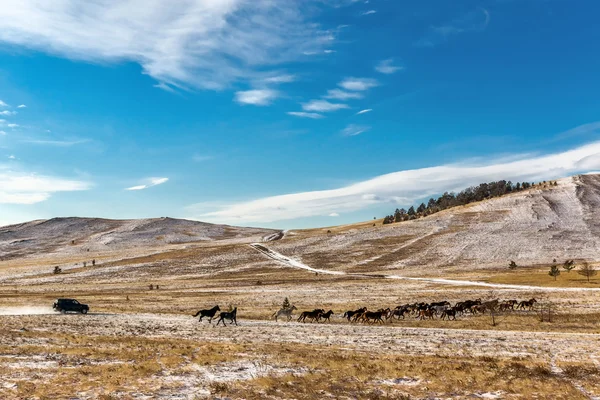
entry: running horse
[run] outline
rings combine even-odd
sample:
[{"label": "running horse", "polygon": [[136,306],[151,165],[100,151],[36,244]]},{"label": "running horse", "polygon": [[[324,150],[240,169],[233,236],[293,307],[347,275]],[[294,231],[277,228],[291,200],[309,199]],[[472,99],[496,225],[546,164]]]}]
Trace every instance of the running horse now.
[{"label": "running horse", "polygon": [[204,317],[205,317],[209,318],[209,322],[210,324],[212,320],[220,309],[218,305],[216,305],[216,306],[210,309],[200,310],[195,314],[194,313],[193,317],[198,317],[196,316],[200,315],[199,322],[201,322],[203,318]]}]

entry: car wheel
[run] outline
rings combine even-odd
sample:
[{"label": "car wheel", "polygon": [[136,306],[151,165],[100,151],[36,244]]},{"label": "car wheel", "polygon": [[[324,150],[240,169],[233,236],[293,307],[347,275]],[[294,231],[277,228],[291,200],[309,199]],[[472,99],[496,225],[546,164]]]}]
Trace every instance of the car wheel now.
[{"label": "car wheel", "polygon": [[87,314],[88,313],[88,309],[82,309],[81,312],[83,314]]},{"label": "car wheel", "polygon": [[66,312],[66,310],[62,309],[60,309],[60,312],[63,314],[67,313]]}]

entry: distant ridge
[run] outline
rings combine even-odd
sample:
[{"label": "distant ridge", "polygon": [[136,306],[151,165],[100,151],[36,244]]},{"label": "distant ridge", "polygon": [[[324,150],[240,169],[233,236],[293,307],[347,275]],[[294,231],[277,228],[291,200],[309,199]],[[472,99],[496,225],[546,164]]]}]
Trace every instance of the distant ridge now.
[{"label": "distant ridge", "polygon": [[66,217],[59,217],[46,220],[37,220],[8,226],[0,227],[0,261],[41,252],[65,252],[100,251],[104,250],[137,247],[155,247],[164,245],[222,240],[258,240],[265,236],[274,234],[280,231],[268,229],[236,227],[167,217],[160,218],[117,220],[98,218]]}]

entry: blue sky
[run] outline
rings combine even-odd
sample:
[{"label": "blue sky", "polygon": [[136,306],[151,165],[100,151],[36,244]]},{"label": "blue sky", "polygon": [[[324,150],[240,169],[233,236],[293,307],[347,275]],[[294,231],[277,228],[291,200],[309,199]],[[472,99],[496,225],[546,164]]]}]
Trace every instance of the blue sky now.
[{"label": "blue sky", "polygon": [[126,218],[170,216],[233,224],[287,228],[334,225],[380,217],[431,196],[493,179],[541,180],[600,170],[600,28],[596,20],[600,4],[590,1],[542,0],[419,1],[365,0],[272,0],[98,0],[86,2],[67,0],[46,5],[34,0],[6,0],[0,12],[0,225],[56,216],[88,216]]}]

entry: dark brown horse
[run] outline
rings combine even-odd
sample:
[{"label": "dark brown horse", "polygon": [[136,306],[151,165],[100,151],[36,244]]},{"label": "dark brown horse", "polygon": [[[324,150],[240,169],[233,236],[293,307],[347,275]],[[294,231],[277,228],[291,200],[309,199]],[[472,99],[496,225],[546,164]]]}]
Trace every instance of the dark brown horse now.
[{"label": "dark brown horse", "polygon": [[193,315],[193,317],[198,317],[196,316],[200,315],[199,321],[201,322],[203,317],[207,317],[209,318],[209,322],[210,324],[212,320],[220,309],[218,305],[216,305],[216,306],[210,309],[203,310],[199,310],[196,314]]},{"label": "dark brown horse", "polygon": [[300,322],[306,322],[307,318],[311,320],[311,322],[317,320],[324,311],[323,309],[316,309],[312,311],[305,311],[301,313],[297,321]]},{"label": "dark brown horse", "polygon": [[321,319],[323,319],[323,321],[331,322],[330,319],[331,315],[332,315],[335,313],[331,310],[328,311],[328,312],[320,314],[317,319],[317,322],[320,322]]},{"label": "dark brown horse", "polygon": [[377,311],[373,312],[367,311],[362,315],[362,318],[363,322],[371,323],[372,322],[374,323],[379,322],[383,324],[384,323],[383,318],[390,310],[389,309],[383,310],[384,309]]},{"label": "dark brown horse", "polygon": [[237,307],[236,307],[230,312],[221,312],[219,316],[219,320],[218,320],[217,325],[217,327],[221,321],[225,327],[225,321],[223,320],[229,320],[232,325],[234,322],[237,327],[237,321],[236,317],[237,311]]},{"label": "dark brown horse", "polygon": [[345,318],[350,322],[352,318],[365,312],[367,309],[368,308],[364,307],[356,310],[350,310],[345,312],[343,316]]},{"label": "dark brown horse", "polygon": [[529,311],[533,310],[534,304],[538,301],[534,298],[531,299],[526,301],[522,301],[518,304],[517,309],[521,309],[523,310],[528,309]]}]

